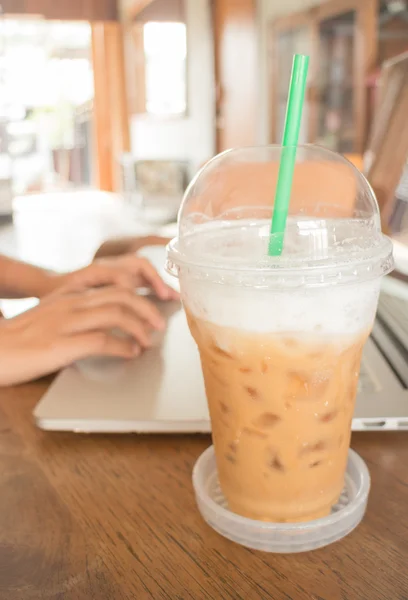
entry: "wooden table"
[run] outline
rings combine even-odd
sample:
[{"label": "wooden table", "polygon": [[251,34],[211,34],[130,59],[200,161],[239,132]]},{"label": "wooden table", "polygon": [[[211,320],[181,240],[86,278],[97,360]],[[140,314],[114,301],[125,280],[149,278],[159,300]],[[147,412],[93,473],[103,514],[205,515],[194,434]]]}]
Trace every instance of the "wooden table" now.
[{"label": "wooden table", "polygon": [[0,501],[0,600],[83,600],[205,599],[264,600],[407,600],[408,593],[408,433],[366,433],[353,436],[353,446],[367,462],[372,475],[372,489],[367,515],[359,528],[344,540],[325,549],[302,555],[270,555],[241,548],[217,535],[203,522],[196,508],[191,483],[191,470],[196,459],[209,443],[207,436],[91,436],[43,433],[32,424],[31,411],[46,388],[47,381],[0,391],[0,444],[1,478]]}]

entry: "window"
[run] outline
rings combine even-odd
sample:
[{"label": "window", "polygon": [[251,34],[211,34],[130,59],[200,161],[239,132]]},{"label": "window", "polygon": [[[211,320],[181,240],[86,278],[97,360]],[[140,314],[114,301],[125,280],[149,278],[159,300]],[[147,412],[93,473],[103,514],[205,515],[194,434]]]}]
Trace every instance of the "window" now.
[{"label": "window", "polygon": [[186,112],[187,104],[186,65],[187,48],[186,31],[186,24],[179,22],[146,22],[143,27],[143,42],[145,61],[145,109],[148,114],[162,116],[182,115]]},{"label": "window", "polygon": [[52,188],[76,185],[80,187],[90,184],[92,149],[91,118],[91,105],[94,94],[93,87],[93,70],[91,56],[91,25],[86,22],[48,21],[41,18],[24,19],[4,17],[0,21],[0,144],[0,179],[10,179],[14,193],[18,194]]}]

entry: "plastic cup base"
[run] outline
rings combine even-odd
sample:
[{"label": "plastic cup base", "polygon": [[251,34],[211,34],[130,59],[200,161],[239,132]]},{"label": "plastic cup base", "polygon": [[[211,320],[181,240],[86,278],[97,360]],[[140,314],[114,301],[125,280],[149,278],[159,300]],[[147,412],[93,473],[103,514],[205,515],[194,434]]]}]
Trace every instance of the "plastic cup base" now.
[{"label": "plastic cup base", "polygon": [[365,513],[370,487],[370,477],[366,464],[355,451],[349,450],[344,489],[337,504],[332,509],[331,514],[323,518],[302,523],[277,523],[258,521],[240,516],[229,510],[219,484],[214,449],[212,445],[198,458],[193,471],[193,483],[199,510],[203,518],[213,529],[226,538],[248,548],[273,553],[295,553],[309,551],[324,547],[345,537],[360,523]]}]

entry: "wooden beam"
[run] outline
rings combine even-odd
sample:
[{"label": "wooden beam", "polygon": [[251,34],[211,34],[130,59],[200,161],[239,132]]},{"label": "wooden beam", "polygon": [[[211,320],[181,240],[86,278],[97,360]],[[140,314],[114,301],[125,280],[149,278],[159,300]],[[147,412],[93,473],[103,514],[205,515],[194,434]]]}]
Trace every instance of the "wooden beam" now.
[{"label": "wooden beam", "polygon": [[111,163],[112,165],[111,138],[111,130],[109,118],[109,104],[107,100],[107,91],[108,87],[107,74],[105,67],[106,50],[105,29],[104,23],[97,23],[92,26],[92,56],[94,81],[94,167],[95,183],[97,188],[106,191],[112,191],[113,187]]},{"label": "wooden beam", "polygon": [[96,185],[99,189],[107,191],[120,191],[120,162],[122,155],[130,150],[130,136],[124,66],[123,41],[123,31],[120,24],[108,22],[93,23],[92,30],[92,46],[94,78],[94,121],[95,125]]},{"label": "wooden beam", "polygon": [[0,4],[4,14],[9,15],[29,16],[34,14],[41,15],[47,19],[64,20],[113,21],[117,20],[117,11],[116,0],[20,0],[0,0]]},{"label": "wooden beam", "polygon": [[155,1],[153,0],[133,0],[130,6],[126,8],[124,16],[126,21],[132,21],[136,19],[137,15],[149,5]]},{"label": "wooden beam", "polygon": [[217,103],[216,107],[217,115],[216,125],[217,151],[220,152],[228,148],[255,145],[256,141],[257,89],[257,40],[256,17],[256,0],[217,0],[213,5],[213,29],[215,54],[215,71],[217,91]]}]

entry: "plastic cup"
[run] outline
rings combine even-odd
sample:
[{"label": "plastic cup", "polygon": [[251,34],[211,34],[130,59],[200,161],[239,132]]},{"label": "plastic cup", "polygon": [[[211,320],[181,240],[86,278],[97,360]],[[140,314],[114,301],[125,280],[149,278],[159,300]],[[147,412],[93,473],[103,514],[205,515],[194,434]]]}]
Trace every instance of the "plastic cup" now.
[{"label": "plastic cup", "polygon": [[393,268],[392,244],[381,232],[379,210],[373,191],[361,173],[342,156],[316,146],[298,146],[288,219],[282,256],[268,256],[269,234],[281,150],[280,146],[230,150],[216,157],[198,173],[186,192],[179,215],[178,236],[168,246],[167,269],[179,278],[182,299],[191,331],[200,352],[210,414],[219,482],[230,511],[252,520],[279,523],[303,522],[325,517],[337,502],[343,489],[362,350],[375,318],[381,278]]}]

